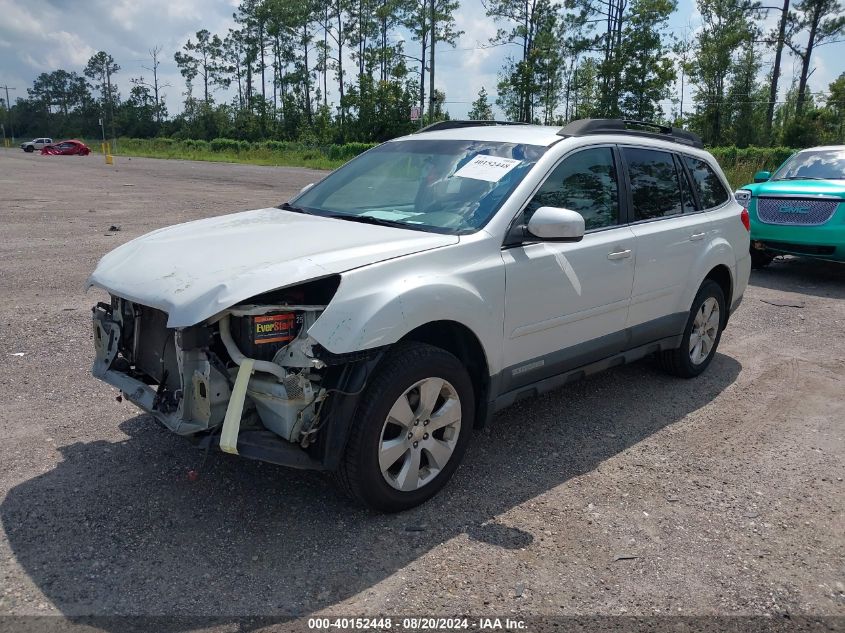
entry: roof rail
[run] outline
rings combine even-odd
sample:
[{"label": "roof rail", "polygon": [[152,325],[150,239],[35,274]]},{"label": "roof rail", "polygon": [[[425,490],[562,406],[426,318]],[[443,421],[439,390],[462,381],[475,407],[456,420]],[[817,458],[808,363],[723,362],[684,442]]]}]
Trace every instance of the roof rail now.
[{"label": "roof rail", "polygon": [[646,137],[672,141],[697,148],[704,148],[703,140],[696,134],[682,129],[650,122],[627,119],[580,119],[569,123],[558,131],[559,136],[582,136],[600,134],[620,134]]},{"label": "roof rail", "polygon": [[420,129],[416,133],[444,130],[468,127],[483,126],[499,126],[522,125],[526,125],[525,123],[517,122],[489,120],[446,120],[433,123]]}]

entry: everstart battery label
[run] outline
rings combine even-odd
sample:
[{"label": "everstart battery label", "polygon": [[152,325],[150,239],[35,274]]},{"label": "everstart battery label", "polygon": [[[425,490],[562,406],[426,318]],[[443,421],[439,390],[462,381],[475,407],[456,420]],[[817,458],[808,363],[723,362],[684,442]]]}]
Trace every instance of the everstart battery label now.
[{"label": "everstart battery label", "polygon": [[297,314],[293,313],[283,313],[258,316],[254,317],[254,327],[253,340],[254,344],[264,344],[282,342],[288,342],[294,339],[299,329]]}]

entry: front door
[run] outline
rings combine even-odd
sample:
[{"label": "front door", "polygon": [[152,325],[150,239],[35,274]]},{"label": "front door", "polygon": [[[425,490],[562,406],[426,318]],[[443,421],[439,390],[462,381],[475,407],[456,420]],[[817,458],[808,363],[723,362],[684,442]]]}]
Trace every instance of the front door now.
[{"label": "front door", "polygon": [[622,351],[625,343],[624,329],[633,281],[636,241],[630,228],[621,223],[618,159],[612,147],[604,146],[580,150],[564,158],[542,185],[524,211],[521,220],[525,225],[539,206],[563,207],[580,212],[585,218],[586,235],[580,242],[571,243],[538,241],[503,249],[506,283],[504,335],[504,368],[500,390],[506,392]]}]

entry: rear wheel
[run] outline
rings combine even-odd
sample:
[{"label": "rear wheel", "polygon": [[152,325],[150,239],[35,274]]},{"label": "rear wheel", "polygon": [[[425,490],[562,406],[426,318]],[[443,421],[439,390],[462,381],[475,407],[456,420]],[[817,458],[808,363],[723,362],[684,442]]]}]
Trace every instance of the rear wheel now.
[{"label": "rear wheel", "polygon": [[676,349],[661,352],[660,357],[661,363],[665,370],[680,377],[691,378],[699,375],[708,367],[716,351],[727,316],[726,305],[723,291],[717,283],[708,279],[702,285],[693,302],[680,347]]},{"label": "rear wheel", "polygon": [[472,383],[466,369],[455,356],[439,348],[419,342],[399,345],[380,365],[361,399],[361,405],[356,413],[350,438],[336,478],[344,491],[371,508],[387,512],[401,511],[423,503],[445,486],[460,462],[468,444],[474,417],[474,397]]}]

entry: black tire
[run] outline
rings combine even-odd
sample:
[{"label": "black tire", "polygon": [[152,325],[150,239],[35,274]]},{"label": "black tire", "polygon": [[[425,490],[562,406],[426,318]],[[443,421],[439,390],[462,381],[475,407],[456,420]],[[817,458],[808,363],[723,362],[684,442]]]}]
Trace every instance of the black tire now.
[{"label": "black tire", "polygon": [[34,152],[34,146],[30,145],[28,147],[27,145],[24,149],[25,152],[30,153]]},{"label": "black tire", "polygon": [[750,252],[751,258],[751,264],[753,269],[762,269],[769,265],[774,260],[774,255],[766,251],[755,249],[752,248]]},{"label": "black tire", "polygon": [[[716,352],[727,318],[726,301],[721,287],[715,282],[708,279],[701,286],[693,302],[680,346],[675,349],[662,351],[658,356],[664,370],[674,375],[685,378],[692,378],[698,376],[709,366]],[[715,299],[719,309],[719,322],[714,344],[704,360],[699,363],[694,363],[691,357],[690,348],[690,338],[693,333],[695,318],[704,303],[711,298]]]},{"label": "black tire", "polygon": [[[377,511],[396,512],[408,509],[425,502],[445,486],[459,465],[470,439],[475,413],[473,385],[466,368],[455,356],[437,347],[426,344],[411,342],[397,345],[378,367],[361,397],[361,402],[355,414],[349,439],[335,479],[341,489],[352,498]],[[431,481],[412,491],[400,491],[389,484],[379,465],[379,451],[388,415],[394,405],[409,388],[427,378],[441,378],[454,388],[460,403],[460,422],[457,440],[448,460]]]}]

